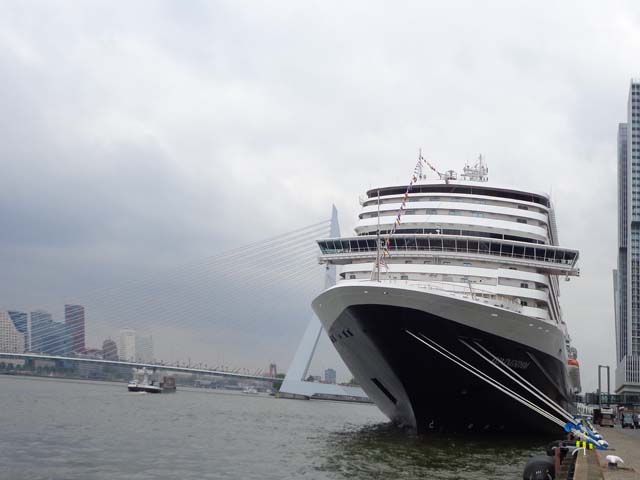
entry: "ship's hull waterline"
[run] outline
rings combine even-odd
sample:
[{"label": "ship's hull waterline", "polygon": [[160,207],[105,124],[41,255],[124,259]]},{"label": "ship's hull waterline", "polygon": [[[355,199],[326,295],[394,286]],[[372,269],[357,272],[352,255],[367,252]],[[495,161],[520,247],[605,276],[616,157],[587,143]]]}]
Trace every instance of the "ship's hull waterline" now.
[{"label": "ship's hull waterline", "polygon": [[571,408],[562,332],[545,322],[529,318],[510,310],[483,303],[403,286],[397,287],[375,282],[354,283],[330,288],[314,300],[313,307],[347,366],[372,400],[395,423],[413,428],[419,432],[434,431],[457,432],[506,432],[528,434],[557,434],[558,426],[509,397],[427,346],[408,332],[444,348],[530,400],[532,396],[467,347],[464,342],[476,347],[476,342],[504,361],[527,380],[564,408]]}]

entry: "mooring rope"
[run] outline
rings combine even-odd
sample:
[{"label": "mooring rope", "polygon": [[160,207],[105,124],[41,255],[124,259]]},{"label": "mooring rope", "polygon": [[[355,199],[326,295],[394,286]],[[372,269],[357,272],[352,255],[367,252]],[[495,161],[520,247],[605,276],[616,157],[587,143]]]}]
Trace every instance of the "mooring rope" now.
[{"label": "mooring rope", "polygon": [[[436,352],[474,375],[515,400],[556,424],[562,428],[566,425],[564,422],[545,410],[539,407],[516,392],[503,385],[475,367],[449,351],[421,333],[422,339],[406,329],[405,331],[410,335]],[[433,343],[433,345],[427,342]]]},{"label": "mooring rope", "polygon": [[[477,342],[473,342],[491,356],[493,360],[481,353],[462,339],[458,340],[487,362],[492,365],[522,387],[547,405],[570,422],[576,425],[579,423],[574,416],[569,413],[549,397],[538,389],[515,371],[500,359],[483,346]],[[504,370],[501,365],[505,367]]]}]

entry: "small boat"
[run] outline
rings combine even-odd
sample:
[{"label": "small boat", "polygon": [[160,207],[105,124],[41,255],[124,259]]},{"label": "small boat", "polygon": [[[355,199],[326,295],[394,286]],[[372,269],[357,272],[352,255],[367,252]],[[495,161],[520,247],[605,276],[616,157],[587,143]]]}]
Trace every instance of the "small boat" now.
[{"label": "small boat", "polygon": [[162,393],[162,388],[160,385],[156,385],[154,381],[149,381],[148,373],[144,367],[141,372],[143,376],[141,381],[134,379],[129,382],[127,387],[129,392],[135,392],[158,393]]},{"label": "small boat", "polygon": [[136,392],[157,393],[161,393],[162,389],[161,387],[152,383],[144,384],[146,383],[139,383],[136,381],[129,382],[127,387],[129,392]]}]

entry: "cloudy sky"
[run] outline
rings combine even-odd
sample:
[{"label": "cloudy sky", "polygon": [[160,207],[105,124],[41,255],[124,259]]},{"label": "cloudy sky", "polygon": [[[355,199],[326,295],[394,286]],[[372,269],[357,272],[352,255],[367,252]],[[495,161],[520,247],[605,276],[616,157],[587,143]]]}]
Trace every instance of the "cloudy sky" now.
[{"label": "cloudy sky", "polygon": [[[629,78],[640,73],[640,6],[637,1],[577,2],[473,1],[429,2],[251,2],[231,1],[47,2],[3,1],[0,19],[0,258],[0,303],[9,308],[34,308],[95,289],[150,275],[327,218],[332,202],[338,206],[343,232],[352,229],[360,193],[373,185],[407,181],[419,146],[440,169],[458,168],[482,152],[489,163],[491,180],[551,191],[557,207],[561,244],[581,250],[581,277],[563,285],[562,304],[583,364],[583,385],[595,388],[597,364],[615,365],[611,271],[616,261],[616,127],[624,119]],[[263,366],[266,359],[242,349],[247,366]],[[304,323],[285,334],[288,343],[303,330]],[[276,357],[283,366],[291,355],[281,351]]]}]

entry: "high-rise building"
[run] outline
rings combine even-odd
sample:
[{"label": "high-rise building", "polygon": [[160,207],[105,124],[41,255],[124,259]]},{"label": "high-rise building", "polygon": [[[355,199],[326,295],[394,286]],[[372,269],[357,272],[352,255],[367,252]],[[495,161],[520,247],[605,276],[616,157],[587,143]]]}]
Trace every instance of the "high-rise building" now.
[{"label": "high-rise building", "polygon": [[11,353],[23,353],[25,350],[25,334],[19,331],[8,312],[0,311],[0,351]]},{"label": "high-rise building", "polygon": [[136,336],[135,343],[135,353],[136,361],[146,363],[150,363],[153,359],[153,340],[152,336]]},{"label": "high-rise building", "polygon": [[324,371],[324,379],[325,383],[330,383],[335,384],[336,382],[336,371],[333,369],[329,368]]},{"label": "high-rise building", "polygon": [[24,351],[30,351],[31,345],[31,341],[29,316],[26,312],[12,311],[7,312],[15,327],[23,336],[24,340]]},{"label": "high-rise building", "polygon": [[109,339],[104,340],[102,347],[102,351],[103,359],[116,361],[119,359],[118,354],[118,350],[116,342],[109,338]]},{"label": "high-rise building", "polygon": [[121,360],[126,361],[136,361],[136,331],[131,329],[120,329],[120,335],[118,349],[118,353]]},{"label": "high-rise building", "polygon": [[83,353],[85,350],[85,311],[83,306],[79,305],[65,305],[65,323],[68,327],[70,338],[70,347],[73,352],[78,353]]},{"label": "high-rise building", "polygon": [[627,108],[627,122],[619,124],[617,137],[618,153],[618,264],[614,274],[614,297],[617,363],[616,372],[616,393],[640,393],[640,80],[632,80],[630,85]]},{"label": "high-rise building", "polygon": [[71,354],[71,342],[68,325],[63,323],[54,321],[51,314],[43,310],[37,310],[30,313],[31,333],[31,351],[38,353],[46,353],[52,355],[58,355],[65,356]]}]

